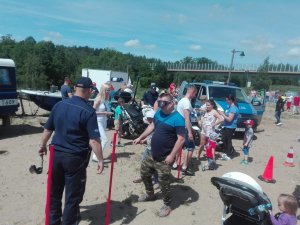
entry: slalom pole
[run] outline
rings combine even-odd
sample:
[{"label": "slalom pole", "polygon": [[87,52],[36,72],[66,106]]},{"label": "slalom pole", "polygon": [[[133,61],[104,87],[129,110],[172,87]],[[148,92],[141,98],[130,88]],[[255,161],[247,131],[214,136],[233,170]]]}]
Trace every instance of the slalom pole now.
[{"label": "slalom pole", "polygon": [[48,171],[47,184],[46,201],[45,218],[45,225],[49,225],[49,221],[50,207],[51,193],[52,175],[53,157],[54,149],[53,145],[50,145],[49,148],[49,162]]},{"label": "slalom pole", "polygon": [[109,190],[107,202],[106,213],[106,218],[105,225],[108,225],[110,220],[110,211],[111,195],[112,183],[113,173],[115,158],[116,141],[117,134],[115,131],[113,138],[113,146],[112,150],[111,165],[110,179],[109,184]]},{"label": "slalom pole", "polygon": [[182,155],[182,147],[179,154],[178,170],[177,180],[178,179],[180,179],[181,163]]}]

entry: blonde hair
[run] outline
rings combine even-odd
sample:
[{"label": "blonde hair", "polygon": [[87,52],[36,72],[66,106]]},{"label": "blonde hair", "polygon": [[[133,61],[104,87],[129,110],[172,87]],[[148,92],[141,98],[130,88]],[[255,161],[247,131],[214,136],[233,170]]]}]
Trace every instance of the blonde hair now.
[{"label": "blonde hair", "polygon": [[100,91],[97,97],[99,97],[102,103],[103,102],[106,100],[108,100],[108,97],[106,93],[108,89],[109,91],[110,89],[109,85],[105,84],[102,84],[100,88]]},{"label": "blonde hair", "polygon": [[282,203],[284,207],[285,213],[286,213],[290,215],[296,215],[297,210],[298,206],[297,200],[296,199],[293,195],[285,194],[280,194],[278,198],[278,202]]}]

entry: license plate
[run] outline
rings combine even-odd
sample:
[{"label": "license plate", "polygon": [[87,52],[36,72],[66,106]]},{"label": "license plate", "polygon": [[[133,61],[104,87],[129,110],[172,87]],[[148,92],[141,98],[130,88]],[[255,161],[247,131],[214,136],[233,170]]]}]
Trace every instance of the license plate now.
[{"label": "license plate", "polygon": [[245,128],[236,128],[235,131],[242,132],[246,131],[245,130]]},{"label": "license plate", "polygon": [[0,100],[0,106],[7,106],[14,105],[18,105],[18,100],[16,99],[3,99],[5,100]]}]

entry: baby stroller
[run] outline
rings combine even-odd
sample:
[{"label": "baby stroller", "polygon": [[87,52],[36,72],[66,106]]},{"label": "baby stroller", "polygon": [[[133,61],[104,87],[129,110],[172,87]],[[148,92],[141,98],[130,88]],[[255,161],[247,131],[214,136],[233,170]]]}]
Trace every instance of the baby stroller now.
[{"label": "baby stroller", "polygon": [[[211,180],[212,184],[219,190],[219,194],[224,204],[223,214],[221,218],[221,225],[272,225],[270,218],[269,213],[267,209],[272,209],[271,202],[267,196],[262,190],[260,186],[254,179],[247,175],[239,172],[231,172],[225,174],[221,177],[212,177]],[[264,208],[263,206],[267,206],[268,204],[268,208]]]}]

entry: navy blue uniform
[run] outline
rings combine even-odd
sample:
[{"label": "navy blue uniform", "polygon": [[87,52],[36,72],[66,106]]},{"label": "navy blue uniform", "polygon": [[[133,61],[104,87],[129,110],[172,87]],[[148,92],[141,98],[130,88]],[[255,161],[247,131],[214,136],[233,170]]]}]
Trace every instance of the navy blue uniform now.
[{"label": "navy blue uniform", "polygon": [[155,114],[154,118],[155,128],[151,141],[151,150],[153,159],[157,161],[163,161],[171,152],[177,140],[177,135],[185,135],[185,122],[183,117],[176,111],[168,115],[166,115],[159,109]]},{"label": "navy blue uniform", "polygon": [[62,214],[61,209],[61,201],[64,189],[65,187],[65,204],[62,221],[62,224],[67,225],[77,224],[79,220],[79,205],[82,200],[85,189],[86,179],[86,158],[88,153],[89,139],[95,139],[100,137],[97,123],[97,119],[95,111],[84,99],[74,95],[72,98],[59,102],[55,105],[44,128],[50,130],[55,131],[51,144],[54,145],[53,167],[50,212],[50,225],[61,224],[61,218]]}]

